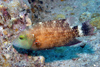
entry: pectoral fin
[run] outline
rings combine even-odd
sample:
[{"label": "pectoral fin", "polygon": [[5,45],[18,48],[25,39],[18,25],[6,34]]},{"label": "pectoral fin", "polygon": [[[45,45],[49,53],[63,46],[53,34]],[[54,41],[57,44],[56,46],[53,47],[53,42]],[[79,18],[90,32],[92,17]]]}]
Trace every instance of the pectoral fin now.
[{"label": "pectoral fin", "polygon": [[38,47],[41,45],[39,41],[40,40],[35,40],[34,44]]}]

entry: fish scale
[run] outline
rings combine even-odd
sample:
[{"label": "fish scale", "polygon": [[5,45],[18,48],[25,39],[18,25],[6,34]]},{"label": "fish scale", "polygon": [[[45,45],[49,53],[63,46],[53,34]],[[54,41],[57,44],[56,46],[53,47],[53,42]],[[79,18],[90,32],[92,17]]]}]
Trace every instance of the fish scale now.
[{"label": "fish scale", "polygon": [[[65,24],[66,20],[56,20],[58,21],[53,20],[55,21],[50,21],[46,23],[47,22],[41,22],[37,24],[37,25],[33,27],[34,30],[38,30],[35,32],[36,31],[33,32],[32,30],[32,34],[34,34],[36,39],[40,42],[41,45],[37,47],[39,48],[37,49],[53,48],[51,47],[58,46],[62,46],[69,42],[70,41],[74,39],[72,38],[76,38],[74,37],[78,35],[75,35],[75,34],[71,28],[70,28],[68,23],[67,22],[65,26]],[[33,44],[33,48],[34,46],[36,44]],[[37,33],[40,33],[38,36]],[[52,25],[56,24],[55,25],[55,26]]]},{"label": "fish scale", "polygon": [[[21,48],[34,50],[45,49],[56,47],[67,45],[69,44],[67,43],[69,43],[75,39],[75,37],[81,36],[80,35],[82,32],[83,37],[85,34],[87,35],[87,33],[85,33],[85,31],[91,31],[91,27],[85,23],[80,26],[78,26],[70,27],[67,21],[67,19],[63,19],[61,20],[55,20],[43,22],[40,22],[36,24],[30,29],[22,32],[13,42],[14,45]],[[23,38],[21,37],[22,40],[20,40],[20,36],[23,35],[24,35]],[[89,27],[84,27],[87,26]],[[85,29],[86,28],[88,29]],[[80,32],[81,30],[81,33]],[[88,33],[90,34],[89,32]]]}]

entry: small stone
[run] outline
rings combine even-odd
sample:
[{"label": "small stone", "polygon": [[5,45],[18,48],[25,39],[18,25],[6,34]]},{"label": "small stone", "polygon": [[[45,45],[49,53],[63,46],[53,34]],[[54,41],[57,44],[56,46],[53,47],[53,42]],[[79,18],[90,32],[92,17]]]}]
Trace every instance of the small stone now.
[{"label": "small stone", "polygon": [[84,12],[84,14],[83,12],[79,18],[79,21],[84,22],[85,21],[89,21],[87,20],[91,19],[91,13],[89,12]]},{"label": "small stone", "polygon": [[70,6],[63,8],[64,11],[68,10],[66,11],[72,11],[73,9],[73,7],[68,7]]},{"label": "small stone", "polygon": [[3,5],[0,5],[0,9],[4,7]]},{"label": "small stone", "polygon": [[43,4],[43,1],[39,1],[40,4]]},{"label": "small stone", "polygon": [[5,30],[3,31],[4,35],[7,35],[9,33]]},{"label": "small stone", "polygon": [[44,63],[45,62],[45,58],[42,56],[36,56],[35,58],[34,56],[34,61],[39,61],[40,63]]},{"label": "small stone", "polygon": [[2,1],[6,1],[8,0],[4,0]]},{"label": "small stone", "polygon": [[95,18],[100,16],[100,13],[93,13],[91,16],[91,18]]},{"label": "small stone", "polygon": [[27,57],[30,59],[33,57],[29,56]]},{"label": "small stone", "polygon": [[11,20],[9,21],[13,22],[17,20],[16,18],[11,18]]},{"label": "small stone", "polygon": [[1,55],[2,57],[5,61],[6,63],[7,60],[5,56],[6,55],[1,54],[3,55]]},{"label": "small stone", "polygon": [[31,8],[31,10],[34,14],[35,13],[35,9],[33,8]]},{"label": "small stone", "polygon": [[95,63],[93,66],[96,67]]},{"label": "small stone", "polygon": [[30,26],[32,24],[31,19],[27,17],[26,20],[27,23],[26,26]]},{"label": "small stone", "polygon": [[87,6],[89,4],[87,3],[82,3],[82,6]]},{"label": "small stone", "polygon": [[4,30],[2,29],[4,28],[0,26],[0,31]]},{"label": "small stone", "polygon": [[20,29],[15,29],[15,33],[16,32]]},{"label": "small stone", "polygon": [[75,15],[75,13],[70,13],[70,15]]},{"label": "small stone", "polygon": [[4,54],[7,60],[8,59],[10,58],[10,55],[8,54]]},{"label": "small stone", "polygon": [[3,67],[10,67],[12,66],[8,63],[3,63]]},{"label": "small stone", "polygon": [[0,14],[0,20],[2,20],[2,16]]},{"label": "small stone", "polygon": [[33,2],[35,2],[35,0],[30,0]]},{"label": "small stone", "polygon": [[34,61],[38,60],[38,56],[35,56],[34,59]]},{"label": "small stone", "polygon": [[44,63],[45,62],[45,58],[42,56],[38,57],[40,58],[40,63]]},{"label": "small stone", "polygon": [[59,1],[63,1],[65,0],[61,0]]},{"label": "small stone", "polygon": [[56,15],[56,13],[51,14],[54,15]]},{"label": "small stone", "polygon": [[65,15],[61,14],[59,14],[53,19],[65,19]]}]

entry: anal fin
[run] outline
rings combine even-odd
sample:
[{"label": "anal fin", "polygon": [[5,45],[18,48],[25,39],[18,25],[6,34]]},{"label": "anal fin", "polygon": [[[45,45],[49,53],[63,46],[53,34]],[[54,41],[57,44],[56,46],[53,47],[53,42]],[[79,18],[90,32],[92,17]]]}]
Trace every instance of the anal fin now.
[{"label": "anal fin", "polygon": [[73,39],[73,40],[66,44],[65,46],[71,46],[77,44],[82,42],[76,39]]}]

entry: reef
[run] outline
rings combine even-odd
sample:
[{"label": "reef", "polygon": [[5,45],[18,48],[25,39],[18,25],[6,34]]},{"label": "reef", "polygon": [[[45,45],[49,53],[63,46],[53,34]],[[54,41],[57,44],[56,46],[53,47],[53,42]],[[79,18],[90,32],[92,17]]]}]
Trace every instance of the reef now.
[{"label": "reef", "polygon": [[[28,56],[24,54],[19,54],[12,45],[12,43],[11,43],[15,37],[17,35],[22,31],[32,26],[32,23],[33,25],[36,21],[37,22],[38,18],[39,17],[35,14],[38,12],[39,9],[41,12],[40,14],[42,14],[42,12],[41,6],[38,6],[38,7],[36,6],[43,3],[40,1],[35,4],[32,1],[31,4],[27,1],[29,0],[2,0],[2,1],[0,0],[0,66],[5,67],[14,67],[21,66],[19,67],[24,66],[30,66],[37,67],[44,66],[44,62],[45,60],[43,56]],[[33,10],[34,8],[35,12]],[[37,20],[35,20],[33,19],[37,19]],[[34,5],[32,5],[33,3]],[[35,22],[32,22],[33,21]],[[29,63],[30,62],[32,63]]]}]

